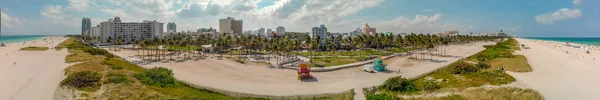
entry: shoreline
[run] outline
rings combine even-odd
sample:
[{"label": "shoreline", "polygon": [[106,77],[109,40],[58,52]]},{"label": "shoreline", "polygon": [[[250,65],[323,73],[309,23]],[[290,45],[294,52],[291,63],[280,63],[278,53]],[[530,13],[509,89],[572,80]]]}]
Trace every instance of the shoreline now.
[{"label": "shoreline", "polygon": [[[34,41],[42,39],[42,40],[46,38],[55,37],[63,37],[65,36],[55,35],[10,35],[6,36],[4,35],[0,37],[0,43],[6,43],[4,44],[12,43],[25,42]],[[23,39],[6,39],[4,38],[10,37],[14,37],[17,36],[34,36],[36,37],[31,37]]]},{"label": "shoreline", "polygon": [[[600,99],[600,97],[594,94],[600,94],[600,87],[596,84],[600,84],[600,80],[595,80],[600,74],[600,61],[600,50],[597,49],[597,45],[588,55],[583,48],[574,48],[570,46],[563,46],[564,42],[558,42],[545,40],[541,40],[522,38],[516,38],[519,43],[531,48],[532,49],[522,49],[516,52],[527,57],[529,63],[534,71],[525,73],[508,72],[511,76],[525,84],[532,89],[536,90],[546,98],[544,99],[553,99],[562,100],[566,99],[585,100],[593,100]],[[572,43],[568,43],[574,45],[581,45],[583,44]]]},{"label": "shoreline", "polygon": [[[600,47],[600,44],[590,44],[575,42],[563,40],[553,40],[539,39],[542,38],[546,38],[544,37],[514,37],[517,38],[531,40],[535,40],[544,41],[553,42],[564,43],[569,42],[569,44],[576,44],[584,46],[592,45],[590,46],[594,47]],[[552,38],[563,38],[561,37],[549,37]],[[566,38],[573,38],[571,37],[563,37]],[[599,38],[600,40],[600,37],[596,37]],[[575,38],[577,38],[576,36]]]},{"label": "shoreline", "polygon": [[59,51],[51,49],[44,51],[24,51],[18,50],[24,47],[31,46],[55,47],[63,41],[66,40],[66,37],[60,36],[44,36],[44,37],[37,39],[21,42],[7,43],[5,47],[0,47],[0,91],[0,100],[9,100],[13,99],[18,100],[39,100],[50,99],[54,97],[54,91],[59,87],[59,83],[64,79],[64,74],[63,70],[70,64],[65,63],[64,59],[68,53],[67,50],[61,50]]}]

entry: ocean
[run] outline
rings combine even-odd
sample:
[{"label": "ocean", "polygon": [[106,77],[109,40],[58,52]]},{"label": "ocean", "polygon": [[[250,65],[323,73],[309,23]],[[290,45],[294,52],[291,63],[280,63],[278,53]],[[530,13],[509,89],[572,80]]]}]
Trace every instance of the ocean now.
[{"label": "ocean", "polygon": [[583,37],[575,38],[571,38],[555,37],[543,37],[545,38],[537,37],[525,37],[528,39],[545,40],[561,42],[566,42],[573,43],[584,44],[591,45],[600,46],[600,38],[587,38]]},{"label": "ocean", "polygon": [[7,36],[4,35],[0,36],[0,43],[4,43],[19,42],[34,40],[44,38],[42,37],[46,37],[46,35],[9,35]]}]

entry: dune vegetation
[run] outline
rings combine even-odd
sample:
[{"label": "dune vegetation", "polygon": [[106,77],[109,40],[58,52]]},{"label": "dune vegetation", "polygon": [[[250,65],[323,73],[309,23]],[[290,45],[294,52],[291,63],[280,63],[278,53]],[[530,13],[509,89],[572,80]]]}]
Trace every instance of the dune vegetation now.
[{"label": "dune vegetation", "polygon": [[[416,100],[477,100],[517,99],[540,100],[544,98],[539,93],[531,89],[513,88],[500,86],[516,81],[513,77],[503,71],[528,72],[532,70],[524,56],[520,55],[513,55],[514,45],[519,43],[510,38],[508,40],[500,42],[494,45],[487,45],[485,50],[467,58],[453,63],[446,67],[440,69],[422,77],[411,80],[405,79],[399,76],[387,79],[384,84],[378,87],[376,93],[367,94],[367,98],[374,98],[368,100],[382,100],[377,98],[385,98],[385,100],[413,99]],[[498,87],[490,89],[484,87],[485,86]],[[430,96],[432,95],[439,95],[437,96]]]},{"label": "dune vegetation", "polygon": [[20,50],[25,51],[45,51],[49,49],[48,47],[43,47],[29,46],[30,47],[25,47],[20,49]]}]

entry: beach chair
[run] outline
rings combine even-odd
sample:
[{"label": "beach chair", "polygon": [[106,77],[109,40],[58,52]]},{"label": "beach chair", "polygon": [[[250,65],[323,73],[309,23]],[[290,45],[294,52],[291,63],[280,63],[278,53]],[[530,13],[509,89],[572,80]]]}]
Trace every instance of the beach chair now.
[{"label": "beach chair", "polygon": [[308,63],[299,63],[298,66],[299,66],[297,74],[298,74],[298,80],[311,79],[313,78],[310,74],[311,69],[310,68]]}]

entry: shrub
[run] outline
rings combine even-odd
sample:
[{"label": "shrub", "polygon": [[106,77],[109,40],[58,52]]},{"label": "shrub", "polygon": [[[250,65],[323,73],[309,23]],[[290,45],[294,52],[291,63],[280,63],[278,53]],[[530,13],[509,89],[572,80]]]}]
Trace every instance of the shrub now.
[{"label": "shrub", "polygon": [[486,63],[482,62],[480,62],[476,65],[478,68],[485,69],[490,68],[490,65]]},{"label": "shrub", "polygon": [[378,88],[381,88],[386,90],[395,91],[404,92],[417,91],[418,89],[412,82],[412,81],[406,79],[401,77],[402,76],[397,76],[388,79],[384,82],[385,83]]},{"label": "shrub", "polygon": [[457,62],[456,62],[450,65],[451,71],[452,73],[457,74],[463,74],[467,73],[476,72],[480,69],[479,68],[474,66],[474,65],[471,64],[463,61],[459,61]]},{"label": "shrub", "polygon": [[174,75],[172,71],[172,70],[166,68],[160,67],[155,67],[157,68],[153,68],[141,73],[135,75],[135,77],[139,79],[142,83],[149,85],[154,85],[164,87],[176,87],[180,86],[179,82],[172,76]]},{"label": "shrub", "polygon": [[371,95],[367,96],[367,98],[365,99],[370,100],[399,100],[401,99],[397,97],[392,95],[386,94],[374,94],[376,95]]},{"label": "shrub", "polygon": [[426,90],[430,91],[440,89],[441,87],[437,82],[433,81],[424,81],[422,87],[420,87],[424,90]]},{"label": "shrub", "polygon": [[100,73],[91,71],[83,71],[81,72],[77,72],[70,75],[65,79],[61,82],[61,86],[62,85],[70,86],[78,88],[93,87],[99,86],[101,85],[100,81],[101,79],[101,77]]}]

